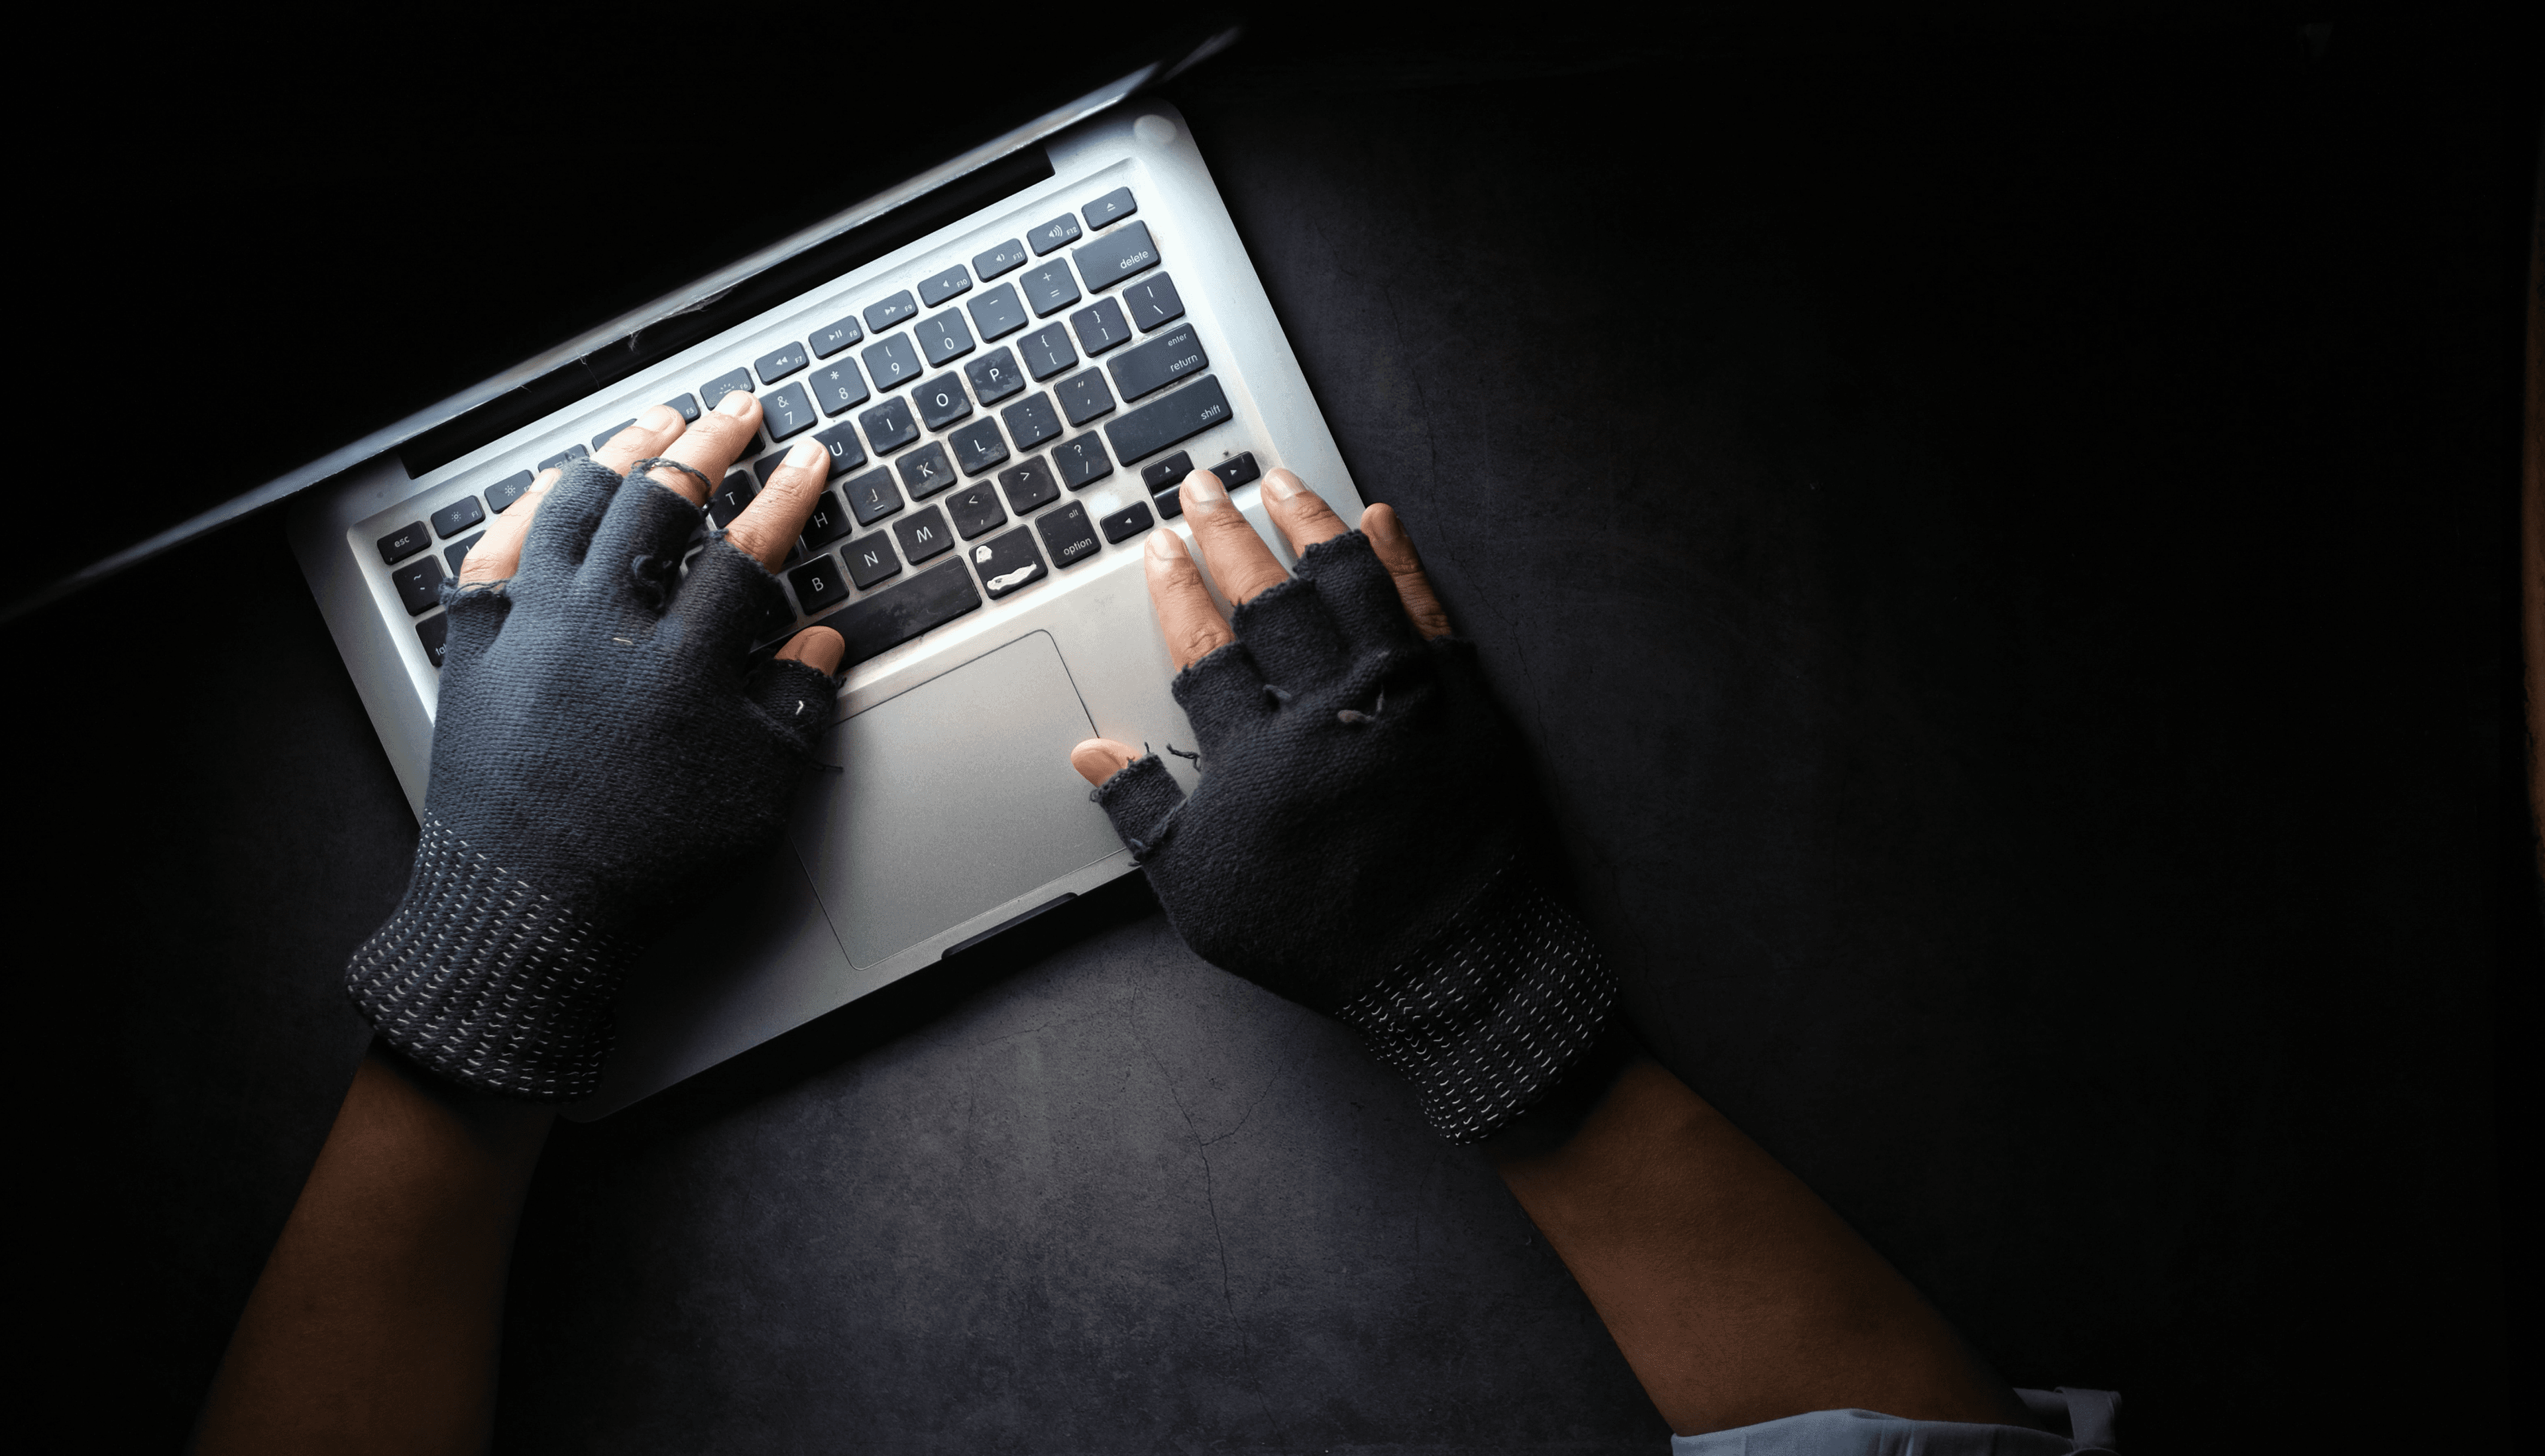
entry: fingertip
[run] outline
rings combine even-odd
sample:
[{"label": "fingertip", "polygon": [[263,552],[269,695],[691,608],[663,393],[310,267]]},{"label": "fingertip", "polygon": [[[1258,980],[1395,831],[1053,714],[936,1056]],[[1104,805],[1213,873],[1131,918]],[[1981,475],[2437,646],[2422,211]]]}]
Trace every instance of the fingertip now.
[{"label": "fingertip", "polygon": [[1145,552],[1152,564],[1167,563],[1186,557],[1188,553],[1180,534],[1173,530],[1162,529],[1151,533],[1145,547]]},{"label": "fingertip", "polygon": [[777,655],[780,660],[799,661],[828,676],[836,676],[845,653],[845,639],[834,628],[816,625],[797,633]]},{"label": "fingertip", "polygon": [[1107,738],[1093,738],[1080,743],[1071,751],[1070,760],[1073,768],[1092,785],[1100,786],[1138,759],[1139,754],[1124,744]]}]

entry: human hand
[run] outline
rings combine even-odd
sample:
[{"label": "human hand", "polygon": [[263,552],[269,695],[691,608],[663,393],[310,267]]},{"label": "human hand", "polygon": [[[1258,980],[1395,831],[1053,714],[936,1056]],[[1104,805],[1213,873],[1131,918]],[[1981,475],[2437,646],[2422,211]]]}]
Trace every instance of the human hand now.
[{"label": "human hand", "polygon": [[1597,1038],[1613,999],[1613,981],[1580,926],[1521,865],[1530,775],[1518,739],[1492,701],[1469,645],[1455,639],[1407,536],[1388,506],[1369,507],[1355,532],[1287,470],[1272,471],[1262,489],[1269,513],[1298,553],[1298,576],[1286,574],[1209,471],[1195,471],[1182,485],[1184,509],[1209,572],[1236,610],[1224,619],[1175,531],[1153,533],[1145,557],[1153,603],[1179,672],[1172,689],[1193,725],[1201,778],[1189,798],[1159,759],[1106,738],[1078,744],[1071,759],[1141,862],[1173,924],[1203,958],[1361,1029],[1382,1059],[1414,1079],[1434,1126],[1459,1142],[1490,1136],[1555,1085]]},{"label": "human hand", "polygon": [[828,628],[809,628],[755,672],[748,656],[755,634],[788,604],[774,576],[826,481],[829,455],[819,443],[801,443],[725,533],[708,531],[699,508],[759,424],[760,402],[737,390],[692,428],[660,406],[612,438],[595,459],[544,472],[471,550],[444,597],[450,624],[417,859],[405,900],[348,966],[348,992],[383,1038],[414,1062],[467,1087],[536,1101],[574,1101],[595,1092],[612,1037],[611,1008],[626,966],[676,905],[777,842],[813,737],[829,719],[844,641]]}]

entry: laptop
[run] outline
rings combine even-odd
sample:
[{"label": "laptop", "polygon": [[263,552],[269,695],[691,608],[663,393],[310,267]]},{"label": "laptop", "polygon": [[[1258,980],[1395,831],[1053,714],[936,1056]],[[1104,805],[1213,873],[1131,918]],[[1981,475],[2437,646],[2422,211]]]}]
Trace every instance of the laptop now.
[{"label": "laptop", "polygon": [[294,553],[412,806],[424,800],[444,630],[438,592],[481,530],[522,496],[537,469],[595,449],[647,406],[669,402],[694,419],[733,388],[759,394],[768,423],[706,508],[728,522],[796,442],[814,437],[832,452],[829,488],[783,569],[794,615],[762,624],[766,651],[815,621],[837,627],[849,644],[842,690],[816,756],[837,771],[809,775],[781,851],[734,884],[702,887],[695,911],[631,975],[604,1087],[568,1116],[603,1116],[1135,870],[1067,756],[1081,739],[1189,743],[1140,561],[1148,531],[1182,529],[1175,488],[1190,468],[1213,468],[1280,560],[1291,555],[1257,499],[1264,472],[1287,466],[1351,520],[1362,504],[1183,117],[1139,90],[1152,65],[478,391],[479,400],[291,501],[287,530]]}]

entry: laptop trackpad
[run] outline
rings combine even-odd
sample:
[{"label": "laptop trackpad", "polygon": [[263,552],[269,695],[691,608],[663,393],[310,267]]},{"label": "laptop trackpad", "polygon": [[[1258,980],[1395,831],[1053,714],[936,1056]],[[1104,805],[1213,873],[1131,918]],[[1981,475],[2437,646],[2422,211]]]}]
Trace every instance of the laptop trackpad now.
[{"label": "laptop trackpad", "polygon": [[792,842],[851,963],[863,969],[1122,849],[1121,843],[1068,762],[1070,749],[1096,732],[1049,633],[1035,632],[833,725],[815,745],[815,758],[844,771],[818,774],[805,795],[791,831]]}]

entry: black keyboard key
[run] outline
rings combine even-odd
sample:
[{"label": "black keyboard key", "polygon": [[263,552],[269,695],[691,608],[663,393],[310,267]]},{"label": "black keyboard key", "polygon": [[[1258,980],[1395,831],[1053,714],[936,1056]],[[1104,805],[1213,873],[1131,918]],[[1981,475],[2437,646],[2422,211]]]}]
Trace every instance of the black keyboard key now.
[{"label": "black keyboard key", "polygon": [[711,411],[726,394],[736,391],[749,391],[753,388],[750,372],[747,368],[738,367],[699,386],[698,394],[704,409]]},{"label": "black keyboard key", "polygon": [[1075,311],[1067,317],[1082,350],[1092,358],[1130,340],[1132,332],[1121,307],[1112,298],[1104,298],[1087,308]]},{"label": "black keyboard key", "polygon": [[411,617],[438,606],[440,600],[439,592],[446,575],[441,561],[429,555],[392,573],[393,584]]},{"label": "black keyboard key", "polygon": [[753,462],[751,467],[757,478],[759,486],[765,487],[777,470],[783,467],[790,451],[770,453]]},{"label": "black keyboard key", "polygon": [[1193,468],[1189,452],[1179,450],[1161,460],[1142,468],[1140,472],[1144,486],[1152,493],[1176,487]]},{"label": "black keyboard key", "polygon": [[602,449],[610,440],[636,422],[631,418],[603,431],[590,442],[590,448],[595,451]]},{"label": "black keyboard key", "polygon": [[1055,447],[1050,454],[1056,473],[1067,488],[1074,491],[1111,473],[1113,466],[1098,435],[1089,433]]},{"label": "black keyboard key", "polygon": [[1012,512],[1019,517],[1026,516],[1059,497],[1058,483],[1039,457],[1027,457],[1017,465],[1000,473],[996,478]]},{"label": "black keyboard key", "polygon": [[899,460],[899,469],[904,486],[913,500],[922,500],[954,484],[957,480],[941,444],[933,442]]},{"label": "black keyboard key", "polygon": [[1108,365],[1116,389],[1125,401],[1136,399],[1185,377],[1200,372],[1209,363],[1192,326],[1186,323],[1117,356]]},{"label": "black keyboard key", "polygon": [[928,559],[949,548],[954,542],[943,512],[937,506],[929,506],[894,524],[891,530],[899,540],[904,557],[914,564]]},{"label": "black keyboard key", "polygon": [[847,317],[814,332],[809,342],[812,355],[817,359],[828,359],[861,340],[864,336],[856,318]]},{"label": "black keyboard key", "polygon": [[818,496],[801,533],[801,541],[808,550],[817,549],[849,533],[854,527],[850,517],[835,493],[826,491]]},{"label": "black keyboard key", "polygon": [[984,283],[995,279],[1023,265],[1028,256],[1021,239],[1011,239],[975,256],[972,261],[972,270]]},{"label": "black keyboard key", "polygon": [[915,390],[912,396],[923,422],[932,430],[940,430],[969,415],[973,405],[956,376],[949,372],[930,380]]},{"label": "black keyboard key", "polygon": [[818,623],[838,630],[847,643],[842,669],[853,667],[979,607],[982,600],[967,570],[958,562],[949,562],[915,576],[912,580],[876,593],[838,611]]},{"label": "black keyboard key", "polygon": [[685,393],[663,402],[665,406],[675,409],[687,424],[696,424],[703,413],[696,395]]},{"label": "black keyboard key", "polygon": [[901,572],[901,562],[886,533],[876,532],[849,544],[842,553],[855,584],[861,590],[867,590]]},{"label": "black keyboard key", "polygon": [[865,308],[862,312],[865,325],[869,332],[879,332],[917,313],[918,305],[908,290],[904,290]]},{"label": "black keyboard key", "polygon": [[1217,477],[1225,490],[1232,492],[1260,478],[1260,470],[1252,452],[1244,452],[1213,463],[1206,467]]},{"label": "black keyboard key", "polygon": [[738,470],[727,475],[717,490],[709,496],[706,509],[716,527],[725,528],[738,517],[757,493],[757,487],[749,473]]},{"label": "black keyboard key", "polygon": [[437,534],[446,539],[463,530],[481,524],[487,516],[476,497],[468,496],[433,513],[430,519]]},{"label": "black keyboard key", "polygon": [[1091,368],[1058,383],[1053,390],[1062,412],[1072,427],[1079,427],[1113,410],[1115,403],[1100,369]]},{"label": "black keyboard key", "polygon": [[944,506],[960,537],[969,540],[1004,523],[1007,517],[1000,503],[998,493],[990,481],[981,481],[946,496]]},{"label": "black keyboard key", "polygon": [[869,526],[903,509],[904,502],[887,469],[878,468],[844,483],[840,488],[842,496],[860,526]]},{"label": "black keyboard key", "polygon": [[921,282],[917,290],[922,306],[935,307],[970,289],[973,283],[969,273],[960,265],[956,265],[942,273]]},{"label": "black keyboard key", "polygon": [[888,391],[917,376],[922,366],[907,335],[895,334],[862,350],[861,356],[876,388]]},{"label": "black keyboard key", "polygon": [[983,341],[995,340],[1022,327],[1027,322],[1026,313],[1011,285],[1002,283],[966,305]]},{"label": "black keyboard key", "polygon": [[1180,490],[1171,489],[1153,495],[1153,504],[1162,518],[1170,520],[1180,518],[1183,512]]},{"label": "black keyboard key", "polygon": [[812,427],[818,419],[812,402],[802,380],[785,385],[764,397],[764,421],[769,438],[774,442],[782,442]]},{"label": "black keyboard key", "polygon": [[1114,190],[1082,208],[1089,231],[1099,230],[1121,217],[1130,216],[1136,209],[1136,202],[1129,189],[1125,187]]},{"label": "black keyboard key", "polygon": [[481,530],[445,547],[445,557],[454,578],[458,575],[468,552],[478,540],[482,539],[485,532]]},{"label": "black keyboard key", "polygon": [[1075,217],[1066,212],[1050,221],[1035,228],[1028,234],[1035,255],[1039,257],[1080,237],[1082,233]]},{"label": "black keyboard key", "polygon": [[895,397],[860,414],[857,419],[869,445],[877,455],[888,454],[918,439],[918,428],[907,401]]},{"label": "black keyboard key", "polygon": [[753,367],[763,385],[773,383],[803,367],[808,363],[808,354],[803,345],[789,341],[755,361]]},{"label": "black keyboard key", "polygon": [[1077,364],[1077,357],[1062,326],[1055,323],[1022,340],[1019,347],[1027,370],[1035,380],[1042,380]]},{"label": "black keyboard key", "polygon": [[1003,410],[1001,415],[1019,450],[1031,449],[1044,441],[1059,436],[1062,427],[1047,395],[1039,392]]},{"label": "black keyboard key", "polygon": [[844,360],[816,370],[808,380],[814,400],[827,416],[836,417],[870,398],[869,392],[863,377],[853,361]]},{"label": "black keyboard key", "polygon": [[1010,351],[1003,347],[984,357],[966,364],[963,368],[974,395],[984,406],[1025,387],[1026,380]]},{"label": "black keyboard key", "polygon": [[1049,574],[1033,541],[1034,532],[1028,526],[1020,527],[971,547],[968,552],[990,598],[996,601]]},{"label": "black keyboard key", "polygon": [[1127,464],[1168,448],[1231,418],[1233,413],[1217,377],[1207,375],[1107,424],[1105,430],[1116,457]]},{"label": "black keyboard key", "polygon": [[1161,275],[1131,283],[1119,295],[1133,322],[1144,332],[1152,331],[1183,315],[1184,306],[1169,275]]},{"label": "black keyboard key", "polygon": [[836,558],[826,553],[786,573],[802,614],[810,615],[823,610],[846,599],[849,593],[849,581]]},{"label": "black keyboard key", "polygon": [[1072,252],[1079,273],[1091,292],[1100,292],[1159,263],[1159,256],[1145,222],[1134,221],[1118,228]]},{"label": "black keyboard key", "polygon": [[489,509],[499,515],[529,490],[534,481],[534,473],[526,469],[490,486],[484,492]]},{"label": "black keyboard key", "polygon": [[438,669],[444,666],[449,622],[448,613],[439,613],[416,623],[417,632],[433,666]]},{"label": "black keyboard key", "polygon": [[913,330],[931,366],[939,366],[973,350],[975,343],[959,311],[949,310],[920,322]]},{"label": "black keyboard key", "polygon": [[1101,549],[1083,503],[1073,502],[1063,508],[1044,516],[1034,523],[1047,557],[1058,568],[1063,569],[1093,556]]},{"label": "black keyboard key", "polygon": [[[426,548],[432,539],[425,523],[418,520],[379,538],[377,544],[385,565],[393,565]],[[523,480],[527,487],[527,476]]]},{"label": "black keyboard key", "polygon": [[1055,259],[1022,276],[1019,282],[1025,297],[1037,317],[1045,317],[1078,301],[1081,295],[1066,261]]},{"label": "black keyboard key", "polygon": [[984,419],[952,433],[946,438],[954,457],[965,475],[977,475],[1006,461],[1009,457],[1009,449],[996,421]]},{"label": "black keyboard key", "polygon": [[823,443],[830,455],[830,463],[826,478],[836,478],[844,472],[864,462],[865,456],[854,428],[845,422],[816,434],[815,439]]},{"label": "black keyboard key", "polygon": [[590,453],[585,445],[575,445],[560,452],[541,460],[536,468],[542,471],[547,469],[561,467],[571,460],[589,458]]},{"label": "black keyboard key", "polygon": [[1152,528],[1155,523],[1150,509],[1146,504],[1135,503],[1125,508],[1102,518],[1099,525],[1108,542],[1117,544],[1131,536]]}]

